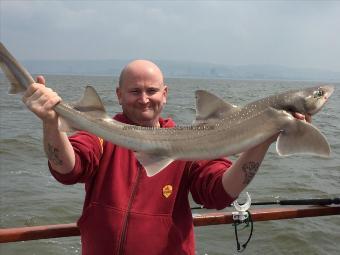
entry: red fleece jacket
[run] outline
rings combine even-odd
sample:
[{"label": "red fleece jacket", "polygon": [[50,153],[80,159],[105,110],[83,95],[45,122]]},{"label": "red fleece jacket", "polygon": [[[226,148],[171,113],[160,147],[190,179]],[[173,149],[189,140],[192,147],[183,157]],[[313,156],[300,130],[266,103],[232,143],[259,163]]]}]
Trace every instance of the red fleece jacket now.
[{"label": "red fleece jacket", "polygon": [[[190,191],[195,202],[209,208],[223,209],[234,200],[224,191],[222,184],[222,174],[231,166],[231,162],[226,159],[190,162],[186,161],[175,161],[158,174],[152,177],[147,177],[142,165],[136,159],[133,151],[127,149],[102,140],[94,135],[83,131],[77,133],[69,138],[75,152],[76,158],[74,169],[68,174],[59,174],[50,167],[51,172],[56,179],[64,184],[85,183],[86,195],[82,215],[78,222],[81,234],[82,248],[82,254],[87,255],[138,254],[163,254],[195,254],[194,234],[192,216],[189,203],[188,195]],[[175,127],[175,123],[170,119],[161,119],[160,123],[163,128]],[[117,114],[114,119],[126,123],[132,124],[123,114]]]}]

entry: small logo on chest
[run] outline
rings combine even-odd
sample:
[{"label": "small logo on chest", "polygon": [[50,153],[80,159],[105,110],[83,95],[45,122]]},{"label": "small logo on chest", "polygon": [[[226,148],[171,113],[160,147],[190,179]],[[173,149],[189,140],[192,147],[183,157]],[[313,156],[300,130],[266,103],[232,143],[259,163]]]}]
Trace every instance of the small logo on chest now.
[{"label": "small logo on chest", "polygon": [[170,197],[173,191],[173,186],[171,185],[166,185],[164,186],[162,192],[163,190],[163,196],[166,198]]}]

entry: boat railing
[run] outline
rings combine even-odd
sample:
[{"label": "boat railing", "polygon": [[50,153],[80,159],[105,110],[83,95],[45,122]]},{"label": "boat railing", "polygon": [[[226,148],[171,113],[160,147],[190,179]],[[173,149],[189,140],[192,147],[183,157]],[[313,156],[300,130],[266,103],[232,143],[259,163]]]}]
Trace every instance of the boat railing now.
[{"label": "boat railing", "polygon": [[[48,225],[40,226],[32,226],[0,229],[0,243],[16,242],[23,241],[42,239],[76,236],[80,236],[80,232],[76,223],[71,223],[69,224]],[[332,205],[328,206],[288,206],[272,207],[256,208],[249,210],[252,216],[252,221],[264,221],[288,219],[296,218],[325,216],[334,215],[340,215],[340,205]],[[233,223],[232,212],[214,212],[212,213],[193,213],[193,222],[195,227],[222,224],[229,224]]]}]

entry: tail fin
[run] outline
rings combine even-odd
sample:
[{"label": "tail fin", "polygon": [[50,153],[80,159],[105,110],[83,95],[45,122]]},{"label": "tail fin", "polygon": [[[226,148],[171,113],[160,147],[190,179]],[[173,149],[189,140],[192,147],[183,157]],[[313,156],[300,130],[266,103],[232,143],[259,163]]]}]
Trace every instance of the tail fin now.
[{"label": "tail fin", "polygon": [[0,41],[0,66],[6,76],[10,82],[11,86],[9,90],[9,94],[16,94],[22,92],[24,92],[26,89],[30,84],[34,83],[34,80],[27,70],[19,63],[17,61],[10,53]]}]

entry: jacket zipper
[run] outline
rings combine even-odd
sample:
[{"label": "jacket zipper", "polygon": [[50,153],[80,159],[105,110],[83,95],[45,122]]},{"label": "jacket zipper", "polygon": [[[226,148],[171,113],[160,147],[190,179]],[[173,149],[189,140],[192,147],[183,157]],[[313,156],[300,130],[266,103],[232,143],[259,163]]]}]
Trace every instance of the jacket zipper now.
[{"label": "jacket zipper", "polygon": [[138,172],[136,177],[135,180],[129,200],[129,201],[126,213],[124,219],[123,225],[122,232],[119,244],[118,255],[123,255],[124,253],[124,246],[126,239],[127,229],[130,211],[132,206],[133,201],[137,191],[137,187],[139,183],[140,177],[142,170],[140,165],[138,161],[138,169],[137,167]]}]

